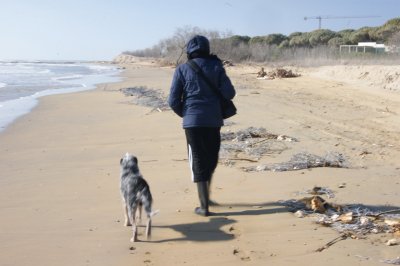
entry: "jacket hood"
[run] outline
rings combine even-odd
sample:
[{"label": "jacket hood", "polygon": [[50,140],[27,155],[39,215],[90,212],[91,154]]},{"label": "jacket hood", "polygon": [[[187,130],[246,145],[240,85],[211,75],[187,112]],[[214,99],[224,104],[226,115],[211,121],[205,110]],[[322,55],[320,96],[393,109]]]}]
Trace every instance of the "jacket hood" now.
[{"label": "jacket hood", "polygon": [[198,35],[195,35],[187,44],[187,54],[191,54],[195,52],[208,55],[210,52],[210,46],[209,41],[206,37]]}]

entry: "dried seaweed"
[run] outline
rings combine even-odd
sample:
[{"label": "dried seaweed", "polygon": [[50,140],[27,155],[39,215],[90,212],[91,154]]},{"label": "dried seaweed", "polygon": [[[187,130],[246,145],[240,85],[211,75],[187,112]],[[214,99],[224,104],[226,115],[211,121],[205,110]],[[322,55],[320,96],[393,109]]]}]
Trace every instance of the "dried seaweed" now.
[{"label": "dried seaweed", "polygon": [[244,141],[252,139],[277,139],[289,141],[298,141],[294,138],[293,138],[283,135],[279,135],[268,132],[265,128],[259,127],[260,128],[254,127],[249,127],[249,128],[237,131],[238,132],[225,132],[221,133],[221,140],[224,141]]},{"label": "dried seaweed", "polygon": [[252,157],[245,159],[253,161],[258,159],[266,154],[278,154],[287,149],[287,146],[281,141],[292,142],[298,141],[296,139],[288,136],[274,134],[269,132],[264,128],[249,127],[249,128],[235,132],[225,132],[221,133],[221,139],[222,141],[220,153],[220,158],[227,160],[231,159],[235,160],[240,153]]},{"label": "dried seaweed", "polygon": [[144,86],[140,86],[138,87],[134,87],[121,89],[122,92],[127,96],[132,96],[135,98],[130,102],[137,105],[149,107],[153,107],[153,110],[163,111],[168,110],[170,109],[167,102],[167,98],[164,95],[162,91],[153,89],[150,89]]},{"label": "dried seaweed", "polygon": [[[270,133],[264,128],[251,127],[235,132],[230,131],[221,133],[221,138],[222,142],[220,152],[220,157],[226,166],[231,166],[235,164],[232,160],[244,160],[253,162],[258,160],[265,155],[272,154],[279,154],[288,149],[288,147],[284,142],[297,142],[297,139],[289,136]],[[319,167],[325,167],[348,168],[348,162],[342,154],[334,152],[330,152],[323,156],[316,155],[305,152],[301,152],[294,155],[289,161],[280,163],[243,167],[241,169],[247,172],[262,171],[272,171],[277,172],[298,170]],[[244,155],[248,158],[243,158]]]},{"label": "dried seaweed", "polygon": [[321,187],[315,186],[310,190],[306,190],[307,195],[308,194],[315,195],[327,195],[328,198],[333,198],[335,197],[334,192],[330,189],[326,187]]},{"label": "dried seaweed", "polygon": [[390,259],[382,260],[381,262],[388,264],[399,265],[400,265],[400,257],[395,258],[397,259]]},{"label": "dried seaweed", "polygon": [[272,79],[277,78],[291,78],[298,77],[301,75],[293,72],[291,71],[293,70],[287,70],[282,68],[278,68],[268,73],[267,74],[268,77]]},{"label": "dried seaweed", "polygon": [[[372,210],[366,207],[358,205],[349,205],[345,206],[327,202],[318,196],[297,200],[292,199],[284,201],[280,201],[280,204],[289,208],[293,212],[301,212],[301,216],[297,213],[297,217],[305,217],[306,215],[314,217],[316,222],[321,225],[328,226],[341,233],[349,233],[360,236],[372,233],[393,233],[399,230],[398,228],[398,224],[388,223],[388,219],[400,219],[400,214],[390,214],[396,212],[400,212],[400,210],[398,209],[387,211]],[[311,201],[316,197],[320,199],[325,207],[324,209],[314,208]]]},{"label": "dried seaweed", "polygon": [[267,73],[268,72],[265,72],[264,68],[261,68],[259,72],[255,73],[256,74],[258,79],[266,79],[285,78],[290,78],[299,77],[300,75],[300,74],[292,72],[292,70],[287,70],[282,68],[278,68]]},{"label": "dried seaweed", "polygon": [[328,153],[323,157],[305,152],[303,152],[294,155],[290,160],[286,162],[273,164],[269,165],[262,165],[247,167],[243,168],[243,170],[248,172],[257,171],[273,171],[275,172],[290,171],[320,167],[324,167],[347,168],[347,162],[345,158],[342,154],[333,152]]}]

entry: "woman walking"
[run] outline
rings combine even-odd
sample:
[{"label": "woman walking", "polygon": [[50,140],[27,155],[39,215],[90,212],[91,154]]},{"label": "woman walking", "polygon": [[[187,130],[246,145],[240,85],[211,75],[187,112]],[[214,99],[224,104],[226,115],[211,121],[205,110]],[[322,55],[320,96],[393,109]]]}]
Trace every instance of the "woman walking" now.
[{"label": "woman walking", "polygon": [[[220,129],[223,125],[223,120],[221,112],[220,95],[227,99],[232,99],[235,95],[235,90],[231,82],[224,69],[221,61],[216,55],[210,54],[210,46],[207,37],[196,35],[187,44],[186,50],[188,59],[192,65],[187,64],[182,64],[177,67],[175,71],[171,87],[169,99],[169,105],[177,115],[183,118],[183,127],[185,132],[188,149],[189,162],[192,174],[192,181],[196,183],[200,202],[200,207],[195,208],[195,213],[204,216],[209,216],[209,189],[213,173],[217,166],[218,162],[218,155],[221,141],[220,134]],[[220,96],[208,85],[204,78],[193,68],[193,63],[219,91]]]}]

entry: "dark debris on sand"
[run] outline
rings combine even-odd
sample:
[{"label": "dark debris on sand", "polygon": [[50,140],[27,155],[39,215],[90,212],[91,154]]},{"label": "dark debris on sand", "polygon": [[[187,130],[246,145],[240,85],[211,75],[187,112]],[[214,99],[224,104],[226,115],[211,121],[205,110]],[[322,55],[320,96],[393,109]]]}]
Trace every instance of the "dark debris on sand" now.
[{"label": "dark debris on sand", "polygon": [[145,86],[140,86],[136,87],[133,87],[121,89],[122,92],[127,96],[132,96],[133,98],[132,103],[138,105],[142,106],[151,107],[155,110],[162,111],[170,110],[170,107],[168,105],[167,98],[163,93],[162,91],[154,89],[150,89]]}]

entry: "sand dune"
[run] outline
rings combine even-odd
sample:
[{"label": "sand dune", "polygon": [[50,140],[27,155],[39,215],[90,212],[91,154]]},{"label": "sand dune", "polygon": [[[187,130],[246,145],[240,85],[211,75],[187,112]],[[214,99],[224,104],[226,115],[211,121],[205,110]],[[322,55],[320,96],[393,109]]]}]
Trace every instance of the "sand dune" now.
[{"label": "sand dune", "polygon": [[346,66],[340,66],[320,67],[311,75],[319,77],[339,80],[347,82],[357,86],[361,86],[372,87],[377,90],[381,89],[386,90],[398,92],[400,91],[400,67],[396,65],[392,66],[378,65],[369,65],[359,66],[350,65]]}]

